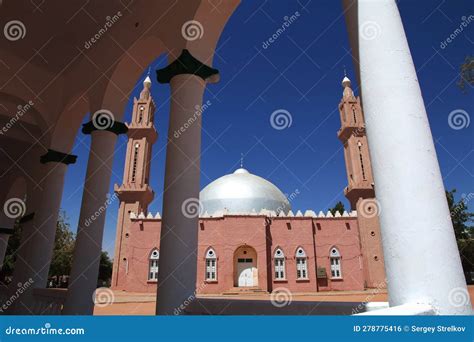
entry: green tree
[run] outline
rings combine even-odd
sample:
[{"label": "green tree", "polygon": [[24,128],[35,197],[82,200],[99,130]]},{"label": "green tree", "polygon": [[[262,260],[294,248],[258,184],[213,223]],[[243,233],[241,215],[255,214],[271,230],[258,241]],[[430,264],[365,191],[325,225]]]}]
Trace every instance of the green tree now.
[{"label": "green tree", "polygon": [[456,203],[455,198],[456,188],[450,191],[446,191],[446,194],[451,217],[456,237],[457,240],[462,239],[467,239],[472,237],[472,228],[469,224],[473,222],[474,214],[469,212],[466,203],[466,199],[462,199],[457,202]]},{"label": "green tree", "polygon": [[469,283],[471,278],[469,273],[474,271],[474,239],[472,221],[473,223],[474,214],[469,212],[466,204],[474,194],[470,194],[466,197],[456,202],[455,197],[456,190],[446,191],[447,199],[454,230],[461,258],[463,269]]},{"label": "green tree", "polygon": [[56,230],[54,250],[53,251],[53,255],[49,272],[49,277],[54,276],[69,275],[71,270],[75,239],[74,235],[70,229],[70,225],[67,217],[65,211],[60,211],[58,218]]},{"label": "green tree", "polygon": [[[50,276],[68,275],[70,272],[72,261],[72,256],[75,239],[73,234],[70,229],[70,225],[64,211],[60,211],[56,229],[55,242],[49,275]],[[13,233],[10,237],[8,243],[3,267],[0,273],[0,279],[5,282],[10,281],[13,274],[15,261],[16,262],[18,250],[21,244],[22,226],[17,219],[14,225],[14,229]]]},{"label": "green tree", "polygon": [[13,274],[14,264],[16,260],[16,252],[20,246],[21,232],[21,226],[17,220],[14,225],[13,233],[9,238],[7,247],[3,266],[0,273],[0,282],[8,282],[11,278]]},{"label": "green tree", "polygon": [[333,208],[328,209],[334,216],[336,212],[338,212],[342,215],[345,210],[344,204],[340,201],[339,200]]},{"label": "green tree", "polygon": [[463,64],[461,65],[460,70],[460,74],[461,78],[458,82],[458,87],[465,93],[467,93],[467,89],[470,88],[465,85],[470,86],[474,85],[474,57],[470,56],[467,56]]},{"label": "green tree", "polygon": [[[75,240],[75,236],[70,227],[69,220],[66,215],[65,211],[61,210],[58,217],[53,254],[49,272],[49,277],[67,275],[69,275],[71,270]],[[9,282],[13,273],[17,252],[20,246],[21,232],[21,224],[15,222],[14,231],[9,240],[6,253],[4,265],[0,273],[0,281]],[[101,254],[99,272],[99,277],[98,284],[101,286],[109,285],[112,272],[112,262],[107,253],[103,251]]]},{"label": "green tree", "polygon": [[99,286],[109,286],[112,274],[112,266],[113,264],[106,251],[102,251],[101,254],[99,270],[98,283]]}]

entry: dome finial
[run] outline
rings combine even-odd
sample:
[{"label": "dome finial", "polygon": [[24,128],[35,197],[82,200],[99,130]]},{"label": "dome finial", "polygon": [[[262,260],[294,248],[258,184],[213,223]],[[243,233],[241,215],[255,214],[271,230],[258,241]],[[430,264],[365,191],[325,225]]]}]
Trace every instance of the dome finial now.
[{"label": "dome finial", "polygon": [[348,79],[347,74],[345,66],[344,67],[344,77],[342,81],[342,87],[344,88],[343,93],[343,98],[348,99],[346,98],[351,98],[355,95],[354,94],[351,88],[351,82],[349,78]]},{"label": "dome finial", "polygon": [[143,83],[144,87],[146,88],[150,88],[152,83],[150,76],[151,67],[149,67],[147,75]]},{"label": "dome finial", "polygon": [[243,168],[243,165],[244,155],[245,154],[241,153],[240,166],[240,168]]},{"label": "dome finial", "polygon": [[344,77],[342,81],[342,87],[344,88],[349,87],[350,89],[351,85],[351,82],[349,78],[347,76],[345,70],[344,72]]}]

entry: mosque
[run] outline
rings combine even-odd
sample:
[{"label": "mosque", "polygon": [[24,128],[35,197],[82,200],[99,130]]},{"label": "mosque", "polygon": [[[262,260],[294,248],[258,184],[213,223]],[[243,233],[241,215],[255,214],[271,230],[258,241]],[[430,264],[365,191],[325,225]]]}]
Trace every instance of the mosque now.
[{"label": "mosque", "polygon": [[[343,145],[348,182],[344,192],[351,206],[347,213],[333,214],[320,212],[318,208],[295,208],[294,197],[258,176],[259,172],[248,165],[213,182],[200,192],[203,96],[208,86],[219,81],[219,70],[214,68],[223,31],[239,7],[241,0],[211,1],[109,1],[108,4],[90,0],[79,9],[66,2],[35,4],[25,1],[3,1],[1,6],[5,39],[0,39],[1,61],[0,85],[2,162],[0,228],[0,265],[4,260],[9,240],[19,223],[22,231],[11,285],[0,289],[0,303],[11,303],[7,311],[16,314],[54,315],[93,315],[106,217],[105,212],[118,136],[128,133],[128,143],[123,182],[114,188],[120,202],[112,289],[157,293],[156,315],[169,315],[195,295],[249,292],[307,292],[387,287],[390,302],[374,312],[383,315],[471,315],[472,310],[428,116],[401,13],[395,0],[343,0],[342,5],[353,61],[363,99],[363,114],[359,97],[354,97],[349,79],[343,79],[343,96],[340,104],[341,128],[336,134]],[[150,95],[151,80],[146,78],[141,94],[135,99],[132,122],[126,125],[122,120],[130,92],[145,68],[166,54],[168,64],[157,72],[157,82],[168,85],[170,105],[163,190],[162,214],[148,212],[155,193],[149,184],[151,152],[158,135],[154,123],[155,105]],[[55,244],[58,215],[66,191],[65,180],[78,161],[87,165],[83,183],[78,178],[77,188],[82,194],[68,290],[46,287]],[[74,155],[74,142],[86,139],[90,142],[85,158]],[[196,298],[197,306],[213,301],[220,306],[233,300],[228,298]],[[273,303],[261,300],[262,310],[256,308],[252,313],[275,313]],[[307,20],[327,13],[325,7],[314,11]],[[366,131],[370,138],[371,163],[368,152]],[[231,80],[239,71],[225,74]],[[230,29],[239,24],[238,15]],[[221,313],[215,306],[210,313]],[[326,312],[336,313],[332,305]]]},{"label": "mosque", "polygon": [[[297,194],[286,195],[275,185],[241,166],[231,174],[225,175],[208,184],[200,193],[199,199],[191,198],[183,202],[181,208],[184,215],[190,217],[199,216],[197,257],[196,274],[198,294],[268,293],[282,288],[293,293],[348,290],[360,290],[385,287],[385,275],[378,216],[378,210],[367,143],[363,113],[359,97],[354,96],[349,78],[345,77],[342,82],[343,96],[339,105],[341,128],[336,134],[344,146],[348,186],[343,190],[351,205],[351,212],[335,213],[292,208],[291,201]],[[151,152],[158,135],[154,125],[155,104],[150,93],[151,79],[146,77],[139,98],[135,98],[131,122],[128,126],[128,139],[123,184],[114,187],[120,201],[112,282],[112,289],[134,292],[156,292],[160,280],[160,235],[162,231],[161,213],[151,214],[147,209],[155,194],[149,185]]]}]

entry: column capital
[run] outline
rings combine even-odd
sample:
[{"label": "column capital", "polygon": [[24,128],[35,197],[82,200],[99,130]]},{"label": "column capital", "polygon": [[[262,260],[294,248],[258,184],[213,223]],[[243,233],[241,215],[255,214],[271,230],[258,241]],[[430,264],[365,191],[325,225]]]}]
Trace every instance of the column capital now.
[{"label": "column capital", "polygon": [[55,162],[62,163],[66,165],[73,164],[76,162],[77,156],[64,153],[50,149],[48,149],[47,153],[41,156],[40,159],[40,163],[45,164],[49,162]]},{"label": "column capital", "polygon": [[128,128],[124,123],[117,121],[113,121],[112,125],[108,125],[104,128],[98,127],[94,123],[93,121],[90,121],[84,124],[83,123],[82,133],[85,134],[90,134],[95,131],[106,131],[111,132],[117,135],[123,134],[127,133],[128,129]]},{"label": "column capital", "polygon": [[11,228],[0,227],[0,234],[13,235],[14,231],[14,230],[15,229]]},{"label": "column capital", "polygon": [[173,77],[182,74],[191,74],[199,77],[205,81],[212,76],[220,74],[219,71],[203,63],[194,57],[187,49],[183,49],[183,50],[180,56],[165,68],[157,70],[157,79],[159,83],[169,83]]},{"label": "column capital", "polygon": [[30,221],[34,218],[35,214],[35,212],[31,212],[30,214],[24,215],[24,216],[20,218],[19,223],[22,224]]}]

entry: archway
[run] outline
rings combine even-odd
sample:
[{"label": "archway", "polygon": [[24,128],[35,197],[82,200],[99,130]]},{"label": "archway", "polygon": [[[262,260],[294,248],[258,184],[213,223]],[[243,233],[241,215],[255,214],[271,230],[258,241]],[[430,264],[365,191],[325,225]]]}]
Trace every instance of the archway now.
[{"label": "archway", "polygon": [[234,253],[234,287],[254,287],[258,286],[258,278],[257,257],[257,253],[254,248],[246,245],[238,247]]}]

